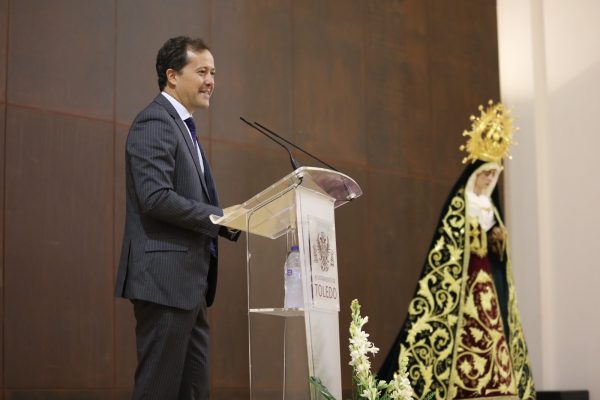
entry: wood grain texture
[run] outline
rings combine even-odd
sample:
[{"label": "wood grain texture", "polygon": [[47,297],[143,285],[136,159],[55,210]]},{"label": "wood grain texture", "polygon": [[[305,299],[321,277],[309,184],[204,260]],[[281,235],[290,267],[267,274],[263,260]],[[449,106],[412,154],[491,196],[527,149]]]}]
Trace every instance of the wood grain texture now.
[{"label": "wood grain texture", "polygon": [[91,2],[80,2],[69,0],[58,0],[50,2],[39,2],[34,0],[10,1],[9,27],[9,51],[8,64],[9,84],[7,89],[8,101],[13,103],[108,120],[113,118],[114,76],[114,46],[115,38],[113,0],[102,0]]},{"label": "wood grain texture", "polygon": [[[130,302],[112,299],[115,266],[120,250],[124,213],[124,145],[131,120],[158,93],[154,66],[157,50],[169,37],[182,34],[206,38],[217,66],[216,87],[210,109],[194,115],[224,206],[240,203],[291,171],[285,151],[240,123],[239,115],[263,123],[355,178],[364,190],[364,196],[336,211],[338,257],[341,294],[340,333],[344,392],[351,387],[347,348],[350,300],[358,298],[370,320],[366,327],[382,354],[373,361],[376,369],[401,325],[443,201],[461,169],[461,134],[479,104],[499,97],[495,1],[463,0],[447,3],[434,0],[303,0],[174,0],[146,0],[81,2],[60,0],[45,5],[29,0],[0,0],[0,208],[0,238],[4,278],[0,334],[5,353],[0,355],[0,399],[129,399],[135,366],[134,321]],[[215,304],[210,310],[214,399],[247,399],[248,391],[245,243],[221,242],[219,287]],[[295,152],[302,165],[320,164]]]},{"label": "wood grain texture", "polygon": [[6,388],[110,388],[112,381],[113,348],[112,343],[113,276],[111,267],[113,262],[112,181],[112,148],[111,125],[8,106],[6,139],[5,270],[4,359]]}]

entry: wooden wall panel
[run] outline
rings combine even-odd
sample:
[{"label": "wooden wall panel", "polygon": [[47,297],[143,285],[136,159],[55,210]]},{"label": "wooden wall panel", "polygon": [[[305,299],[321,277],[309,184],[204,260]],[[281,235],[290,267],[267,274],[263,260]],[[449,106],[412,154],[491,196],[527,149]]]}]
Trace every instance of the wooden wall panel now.
[{"label": "wooden wall panel", "polygon": [[294,118],[295,138],[300,145],[328,160],[338,160],[365,165],[367,158],[365,150],[367,142],[365,128],[365,88],[367,83],[365,79],[364,16],[365,2],[357,0],[348,1],[338,0],[325,2],[314,0],[294,4],[293,11],[294,46],[292,50],[294,62]]},{"label": "wooden wall panel", "polygon": [[392,1],[369,2],[365,15],[366,47],[365,61],[367,81],[366,88],[366,129],[368,145],[366,150],[370,166],[387,170],[393,169],[409,175],[432,176],[431,165],[433,161],[434,134],[431,129],[429,104],[431,99],[428,55],[427,4],[421,1]]},{"label": "wooden wall panel", "polygon": [[372,255],[371,263],[373,267],[369,275],[372,283],[371,299],[364,311],[369,316],[372,323],[369,329],[375,342],[382,350],[379,358],[383,359],[398,331],[405,315],[408,303],[413,294],[418,276],[435,227],[435,217],[430,206],[434,186],[429,182],[413,177],[406,177],[392,173],[373,171],[369,177],[371,185],[369,209],[373,211],[371,229],[369,236]]},{"label": "wooden wall panel", "polygon": [[66,0],[58,0],[50,2],[41,2],[33,0],[22,0],[10,2],[10,22],[9,43],[10,55],[8,65],[10,83],[8,87],[8,102],[111,120],[113,115],[114,39],[114,19],[113,0],[102,0],[91,2],[82,2]]},{"label": "wooden wall panel", "polygon": [[244,125],[239,119],[240,115],[252,121],[256,120],[291,139],[292,133],[292,78],[293,64],[292,51],[291,0],[265,0],[257,1],[233,0],[225,2],[213,1],[212,40],[217,67],[216,90],[211,107],[213,137],[220,140],[244,142],[275,149],[276,145]]},{"label": "wooden wall panel", "polygon": [[[448,160],[447,164],[438,161],[434,166],[435,175],[444,179],[454,180],[463,168],[460,162],[464,156],[456,150],[464,141],[461,132],[470,126],[469,115],[476,114],[478,104],[483,104],[489,99],[499,100],[498,64],[496,31],[480,21],[495,21],[495,2],[479,2],[475,0],[467,0],[454,4],[428,0],[428,20],[431,91],[432,128],[436,142],[446,144],[435,146],[434,160]],[[448,18],[450,12],[453,16],[452,20]]]},{"label": "wooden wall panel", "polygon": [[0,103],[6,102],[6,74],[7,52],[7,45],[8,23],[8,0],[0,0]]},{"label": "wooden wall panel", "polygon": [[113,400],[112,393],[110,390],[42,390],[10,390],[6,392],[5,400]]},{"label": "wooden wall panel", "polygon": [[[3,302],[4,286],[3,280],[4,272],[4,176],[5,164],[4,160],[5,154],[5,149],[4,145],[5,141],[6,91],[6,73],[7,51],[8,15],[8,0],[0,0],[0,155],[1,159],[0,164],[0,263],[0,281],[2,284],[0,286],[0,312],[0,343],[4,342],[4,306]],[[4,361],[3,348],[0,351],[0,389],[4,386]],[[0,390],[0,400],[4,398]]]},{"label": "wooden wall panel", "polygon": [[[6,187],[0,222],[0,244],[4,239],[4,314],[0,319],[0,336],[5,352],[0,377],[5,383],[0,399],[129,399],[135,366],[134,319],[129,301],[112,299],[124,220],[124,148],[128,127],[135,115],[158,94],[154,64],[157,50],[168,37],[181,34],[204,37],[212,49],[217,66],[216,88],[210,110],[194,113],[202,140],[212,164],[222,203],[228,205],[241,202],[291,171],[285,152],[238,121],[241,115],[264,123],[357,179],[366,194],[336,212],[341,298],[340,331],[344,392],[351,388],[347,349],[350,300],[358,297],[371,320],[366,328],[382,352],[373,365],[377,368],[404,318],[444,198],[461,169],[461,133],[478,104],[499,95],[494,1],[466,0],[443,4],[435,0],[337,0],[323,1],[261,0],[173,0],[76,2],[65,0],[44,4],[30,0],[0,0],[0,134],[4,133],[4,103],[8,103],[7,149],[0,135],[0,188]],[[220,278],[216,303],[209,311],[212,327],[212,378],[214,399],[245,399],[248,395],[245,242],[221,242]],[[296,153],[302,165],[319,164]]]},{"label": "wooden wall panel", "polygon": [[[0,103],[0,157],[2,157],[2,161],[0,164],[0,212],[2,216],[0,220],[0,287],[0,343],[4,342],[4,267],[4,256],[5,252],[4,241],[5,237],[4,232],[5,222],[4,209],[4,197],[5,192],[4,187],[4,179],[5,165],[4,161],[5,157],[5,126],[6,108],[4,104]],[[0,362],[0,388],[4,387],[4,363]],[[0,349],[0,361],[3,361],[4,357],[3,351],[4,350],[3,345]]]},{"label": "wooden wall panel", "polygon": [[113,379],[112,266],[113,205],[112,126],[107,123],[68,117],[9,106],[7,114],[6,148],[5,263],[5,312],[4,349],[5,383],[7,388],[110,388]]},{"label": "wooden wall panel", "polygon": [[[114,383],[117,388],[128,388],[132,386],[136,364],[135,323],[132,304],[126,299],[115,299],[114,316],[114,333],[115,341],[114,345],[115,373],[115,379]],[[117,124],[115,133],[114,156],[114,200],[115,204],[114,211],[114,251],[113,255],[114,265],[113,282],[118,267],[125,221],[125,144],[128,131],[128,127]]]},{"label": "wooden wall panel", "polygon": [[[3,216],[0,219],[0,273],[2,277],[2,284],[0,287],[0,295],[2,299],[0,302],[0,343],[4,343],[4,304],[3,300],[4,296],[4,229],[4,181],[5,159],[5,125],[6,109],[5,105],[6,101],[6,73],[7,51],[8,15],[8,0],[0,0],[0,99],[0,156],[2,160],[0,163],[0,214]],[[0,388],[4,388],[4,362],[3,345],[0,354]],[[0,400],[4,398],[2,390],[0,392]]]},{"label": "wooden wall panel", "polygon": [[[116,69],[116,118],[121,123],[130,124],[137,113],[143,109],[159,92],[155,67],[156,57],[158,50],[168,38],[180,35],[187,35],[193,37],[202,37],[208,41],[210,30],[210,0],[174,0],[167,3],[163,0],[129,0],[127,1],[117,1],[117,25],[116,32],[117,38]],[[202,125],[198,123],[198,133],[205,133],[209,124]]]}]

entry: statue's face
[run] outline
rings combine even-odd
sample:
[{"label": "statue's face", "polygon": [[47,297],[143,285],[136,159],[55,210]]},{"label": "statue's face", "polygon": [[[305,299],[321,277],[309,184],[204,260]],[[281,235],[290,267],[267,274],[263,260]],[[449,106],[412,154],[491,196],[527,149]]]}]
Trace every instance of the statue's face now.
[{"label": "statue's face", "polygon": [[479,195],[485,192],[494,181],[497,173],[496,169],[490,169],[488,170],[484,170],[478,173],[477,173],[473,191]]}]

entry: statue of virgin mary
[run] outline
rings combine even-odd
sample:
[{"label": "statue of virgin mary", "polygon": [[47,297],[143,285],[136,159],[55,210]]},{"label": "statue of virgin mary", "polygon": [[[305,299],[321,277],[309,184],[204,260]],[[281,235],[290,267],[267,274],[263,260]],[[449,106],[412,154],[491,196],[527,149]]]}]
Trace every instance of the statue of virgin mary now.
[{"label": "statue of virgin mary", "polygon": [[471,161],[453,186],[444,205],[405,321],[378,374],[379,379],[390,380],[397,369],[399,353],[407,352],[409,356],[409,376],[415,393],[421,399],[433,392],[437,399],[535,399],[535,392],[523,330],[518,310],[510,256],[509,238],[505,227],[496,184],[503,169],[502,162],[512,138],[512,121],[502,105],[491,103],[486,111],[480,106],[481,116],[474,119],[472,130],[463,134],[470,137],[466,146],[461,147],[470,153],[464,161]]}]

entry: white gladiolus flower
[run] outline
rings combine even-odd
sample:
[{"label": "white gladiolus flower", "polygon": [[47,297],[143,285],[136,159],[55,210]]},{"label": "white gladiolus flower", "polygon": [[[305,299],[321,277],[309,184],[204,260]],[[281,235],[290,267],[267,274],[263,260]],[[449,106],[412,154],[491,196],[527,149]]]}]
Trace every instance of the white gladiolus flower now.
[{"label": "white gladiolus flower", "polygon": [[[352,317],[352,321],[350,327],[350,343],[349,347],[351,359],[349,363],[353,368],[354,376],[354,381],[362,399],[373,400],[393,399],[396,400],[411,400],[415,398],[415,394],[408,378],[407,365],[408,367],[408,359],[405,352],[401,352],[399,363],[400,364],[399,371],[394,375],[394,379],[388,383],[382,380],[377,382],[371,372],[371,364],[368,357],[369,353],[375,355],[380,350],[371,343],[368,339],[369,335],[361,329],[368,321],[368,317],[361,318],[360,313],[360,305],[356,299],[351,303]],[[383,397],[379,396],[383,393]]]}]

